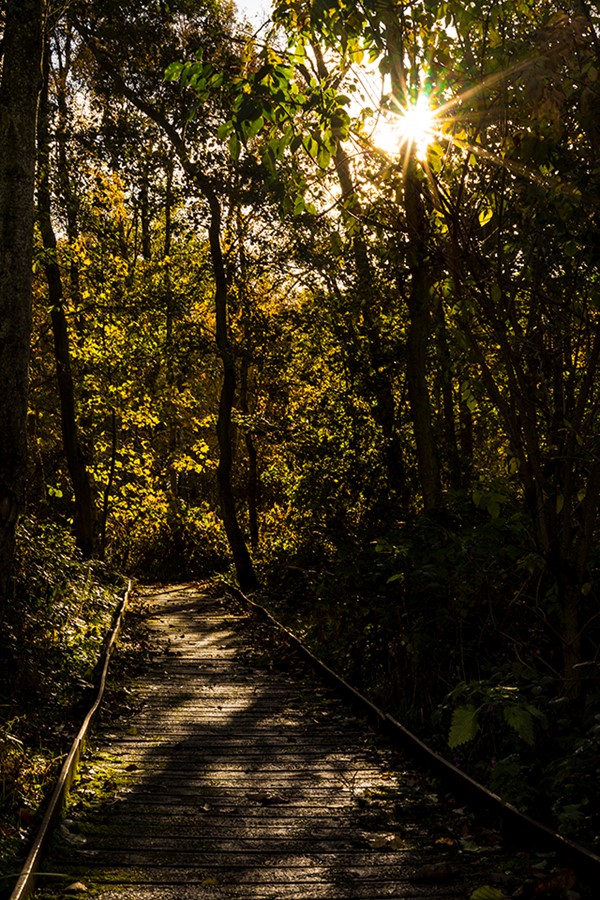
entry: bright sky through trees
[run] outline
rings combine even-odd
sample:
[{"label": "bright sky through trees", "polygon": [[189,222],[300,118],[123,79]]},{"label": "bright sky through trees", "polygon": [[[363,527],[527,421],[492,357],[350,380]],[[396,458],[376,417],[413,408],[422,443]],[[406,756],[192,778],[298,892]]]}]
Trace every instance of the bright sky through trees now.
[{"label": "bright sky through trees", "polygon": [[270,18],[271,10],[271,5],[269,0],[236,0],[236,5],[238,9],[240,16],[248,19],[250,23],[258,27]]},{"label": "bright sky through trees", "polygon": [[426,155],[427,147],[434,140],[436,121],[435,112],[432,108],[426,95],[421,93],[415,103],[393,113],[382,113],[371,136],[373,143],[390,155],[395,156],[401,151],[414,146],[417,157],[422,158]]}]

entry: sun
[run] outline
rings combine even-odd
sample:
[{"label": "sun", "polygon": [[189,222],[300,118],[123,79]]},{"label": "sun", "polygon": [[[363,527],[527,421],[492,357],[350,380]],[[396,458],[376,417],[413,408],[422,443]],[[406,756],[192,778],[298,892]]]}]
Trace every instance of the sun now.
[{"label": "sun", "polygon": [[391,112],[382,113],[371,135],[371,139],[377,147],[392,156],[398,155],[402,148],[414,149],[416,157],[423,160],[426,156],[428,146],[435,140],[437,127],[436,114],[425,94],[420,94],[415,102]]}]

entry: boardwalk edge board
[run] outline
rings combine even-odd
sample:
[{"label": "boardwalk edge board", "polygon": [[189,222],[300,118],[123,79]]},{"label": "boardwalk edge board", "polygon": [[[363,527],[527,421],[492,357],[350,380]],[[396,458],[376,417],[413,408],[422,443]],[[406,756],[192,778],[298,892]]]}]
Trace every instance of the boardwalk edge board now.
[{"label": "boardwalk edge board", "polygon": [[600,882],[600,856],[568,839],[524,813],[513,805],[504,801],[497,795],[455,766],[427,745],[416,735],[378,707],[310,651],[294,633],[281,623],[264,607],[257,603],[236,587],[223,580],[223,588],[282,633],[310,664],[316,670],[347,697],[354,706],[369,718],[373,725],[385,732],[422,763],[448,787],[479,808],[484,808],[500,817],[504,840],[511,843],[525,841],[527,846],[536,846],[555,853],[561,861],[586,878]]},{"label": "boardwalk edge board", "polygon": [[62,809],[70,788],[91,727],[100,707],[104,695],[110,659],[120,632],[133,583],[129,580],[124,594],[116,610],[101,661],[102,667],[95,699],[82,724],[63,765],[40,827],[9,900],[26,900],[31,897],[35,888],[40,865],[55,823]]}]

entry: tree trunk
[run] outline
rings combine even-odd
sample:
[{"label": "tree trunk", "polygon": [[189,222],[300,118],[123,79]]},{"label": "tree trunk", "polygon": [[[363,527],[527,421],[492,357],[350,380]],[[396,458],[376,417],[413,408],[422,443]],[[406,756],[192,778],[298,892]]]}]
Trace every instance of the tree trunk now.
[{"label": "tree trunk", "polygon": [[[363,234],[359,228],[352,241],[352,247],[357,278],[356,293],[362,303],[362,314],[367,336],[367,347],[371,371],[368,378],[369,389],[372,393],[374,420],[381,430],[383,438],[386,473],[391,494],[403,501],[407,500],[407,491],[403,451],[396,424],[396,407],[393,386],[382,344],[381,332],[373,308],[374,285],[375,279]],[[335,156],[335,167],[343,198],[355,196],[348,157],[344,149],[339,144]],[[360,207],[356,198],[355,207],[360,214]]]},{"label": "tree trunk", "polygon": [[416,174],[414,158],[411,152],[405,171],[405,207],[409,245],[409,264],[411,272],[411,281],[408,302],[410,320],[407,337],[407,382],[414,432],[424,509],[429,510],[441,505],[441,489],[436,444],[433,430],[431,402],[427,377],[427,354],[430,332],[429,286],[425,246],[425,223],[419,186]]},{"label": "tree trunk", "polygon": [[75,514],[74,521],[77,545],[86,559],[92,556],[96,545],[96,519],[92,488],[87,469],[85,457],[79,441],[68,329],[64,306],[62,278],[57,259],[57,243],[51,220],[51,198],[49,181],[50,151],[48,95],[49,50],[44,62],[44,84],[40,104],[38,136],[39,158],[38,189],[38,218],[45,251],[45,271],[48,284],[51,320],[54,342],[57,379],[61,410],[61,423],[64,449],[75,498]]},{"label": "tree trunk", "polygon": [[35,172],[37,103],[41,79],[40,74],[43,0],[7,0],[4,36],[4,54],[0,94],[0,604],[6,598],[13,558],[15,527],[23,501],[27,454],[26,424],[27,420],[28,372],[31,325],[32,252],[33,236],[33,203]]},{"label": "tree trunk", "polygon": [[[424,509],[429,510],[441,505],[442,497],[438,458],[432,420],[431,401],[427,376],[427,355],[430,333],[430,261],[427,256],[426,221],[417,173],[414,146],[408,146],[403,166],[404,180],[404,199],[408,245],[408,261],[411,274],[408,302],[410,320],[407,337],[407,382]],[[392,91],[394,96],[408,101],[410,95],[405,72],[402,28],[396,13],[389,10],[383,12],[391,66]]]},{"label": "tree trunk", "polygon": [[[248,467],[246,488],[248,511],[248,520],[251,544],[253,549],[257,548],[259,540],[258,505],[259,479],[258,474],[258,457],[251,431],[246,427],[244,436],[247,454],[247,463]],[[248,389],[249,367],[248,351],[242,361],[240,375],[240,395],[239,399],[240,409],[243,415],[248,416],[249,412]]]},{"label": "tree trunk", "polygon": [[227,285],[221,246],[221,218],[218,198],[212,192],[208,197],[211,212],[209,236],[215,284],[216,341],[223,368],[223,378],[217,424],[217,434],[219,446],[219,461],[217,471],[217,480],[223,521],[233,557],[239,583],[242,590],[254,590],[258,584],[246,543],[238,521],[233,493],[231,478],[233,460],[231,422],[236,386],[236,375],[235,362],[228,334],[227,310],[228,306]]}]

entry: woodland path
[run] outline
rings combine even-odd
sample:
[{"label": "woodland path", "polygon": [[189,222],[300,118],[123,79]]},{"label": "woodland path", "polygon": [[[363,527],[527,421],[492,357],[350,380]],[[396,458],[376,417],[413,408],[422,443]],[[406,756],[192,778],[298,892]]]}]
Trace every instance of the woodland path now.
[{"label": "woodland path", "polygon": [[464,811],[449,808],[429,781],[376,741],[372,732],[316,679],[270,629],[224,598],[189,584],[148,591],[152,658],[127,695],[130,709],[103,723],[82,766],[82,775],[44,870],[63,875],[37,891],[36,897],[58,897],[84,888],[105,900],[191,898],[405,898],[468,898],[500,859],[491,832],[478,835],[487,848],[482,853],[462,852],[460,836],[472,841]]}]

